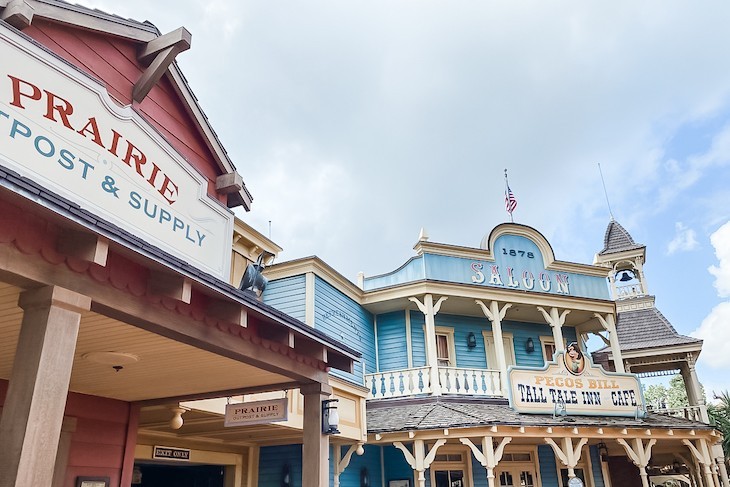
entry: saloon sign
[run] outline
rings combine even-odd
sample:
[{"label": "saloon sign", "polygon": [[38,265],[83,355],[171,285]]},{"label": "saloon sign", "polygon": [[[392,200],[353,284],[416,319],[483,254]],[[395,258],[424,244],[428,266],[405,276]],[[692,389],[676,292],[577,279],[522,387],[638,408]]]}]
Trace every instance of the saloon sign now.
[{"label": "saloon sign", "polygon": [[588,358],[582,355],[579,351],[573,352],[569,346],[569,351],[556,353],[554,362],[548,362],[543,368],[523,367],[510,367],[508,372],[510,387],[510,404],[517,411],[523,413],[552,414],[564,408],[564,415],[590,415],[640,417],[645,415],[641,388],[636,375],[606,372],[602,367],[593,365]]},{"label": "saloon sign", "polygon": [[162,249],[219,278],[227,279],[230,265],[229,249],[233,222],[231,213],[207,196],[207,180],[198,173],[130,106],[121,107],[111,99],[105,88],[96,81],[5,28],[0,28],[0,136],[0,165],[9,168],[153,245]]}]

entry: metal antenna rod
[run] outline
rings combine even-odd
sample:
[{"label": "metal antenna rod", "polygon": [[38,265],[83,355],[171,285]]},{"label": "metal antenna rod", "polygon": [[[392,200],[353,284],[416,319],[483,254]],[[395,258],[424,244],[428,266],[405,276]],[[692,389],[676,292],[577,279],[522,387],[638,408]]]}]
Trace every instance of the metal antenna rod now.
[{"label": "metal antenna rod", "polygon": [[602,183],[607,204],[610,216],[613,222],[614,218],[610,204],[603,175],[600,162],[599,164],[598,162],[599,173],[600,173]]}]

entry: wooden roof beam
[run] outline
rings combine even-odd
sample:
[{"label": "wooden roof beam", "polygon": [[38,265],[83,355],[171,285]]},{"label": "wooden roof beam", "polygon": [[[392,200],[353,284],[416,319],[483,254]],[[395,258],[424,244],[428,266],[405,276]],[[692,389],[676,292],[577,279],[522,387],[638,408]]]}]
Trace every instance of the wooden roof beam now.
[{"label": "wooden roof beam", "polygon": [[17,29],[22,30],[29,26],[32,21],[34,13],[34,8],[29,3],[24,0],[10,0],[0,16],[0,18]]},{"label": "wooden roof beam", "polygon": [[163,75],[179,53],[189,49],[191,45],[192,35],[187,29],[181,27],[171,32],[156,38],[150,41],[143,47],[138,56],[138,60],[143,64],[149,64],[147,68],[134,86],[132,97],[135,102],[141,102]]}]

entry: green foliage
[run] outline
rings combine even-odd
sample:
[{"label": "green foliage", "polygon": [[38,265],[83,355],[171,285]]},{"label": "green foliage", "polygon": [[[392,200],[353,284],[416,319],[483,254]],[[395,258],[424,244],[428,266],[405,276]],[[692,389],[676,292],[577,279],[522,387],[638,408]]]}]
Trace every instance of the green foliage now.
[{"label": "green foliage", "polygon": [[[668,388],[662,384],[652,385],[647,387],[644,392],[644,396],[647,404],[655,408],[664,407],[672,409],[685,407],[689,405],[687,394],[683,378],[679,373],[670,380]],[[701,393],[705,398],[704,389],[701,385]]]},{"label": "green foliage", "polygon": [[726,459],[730,458],[730,394],[728,391],[724,391],[718,396],[714,397],[720,401],[716,404],[708,404],[708,414],[712,423],[714,424],[716,428],[722,432],[724,438],[723,439],[722,445]]}]

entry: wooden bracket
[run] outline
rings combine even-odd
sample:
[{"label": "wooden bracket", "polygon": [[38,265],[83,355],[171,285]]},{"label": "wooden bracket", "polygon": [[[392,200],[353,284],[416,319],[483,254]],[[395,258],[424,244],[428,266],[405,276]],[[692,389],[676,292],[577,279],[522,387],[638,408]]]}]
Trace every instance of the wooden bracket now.
[{"label": "wooden bracket", "polygon": [[233,302],[211,299],[206,309],[206,313],[211,316],[226,322],[237,324],[243,327],[247,327],[247,322],[248,316],[246,310],[239,304]]},{"label": "wooden bracket", "polygon": [[24,0],[10,0],[0,16],[0,18],[17,29],[22,30],[31,25],[34,13],[34,8]]},{"label": "wooden bracket", "polygon": [[94,263],[102,266],[106,266],[108,256],[109,242],[107,238],[90,233],[69,229],[64,229],[60,231],[57,242],[57,249],[60,253],[88,262]]},{"label": "wooden bracket", "polygon": [[133,100],[139,103],[145,98],[152,88],[159,80],[179,53],[184,51],[190,48],[192,36],[190,32],[182,26],[174,31],[156,38],[148,42],[143,48],[138,56],[139,61],[144,64],[150,63],[134,86],[132,96]]},{"label": "wooden bracket", "polygon": [[149,292],[154,295],[163,296],[179,301],[190,304],[192,291],[192,281],[188,278],[177,275],[161,272],[155,272],[150,274],[150,279],[148,285]]}]

